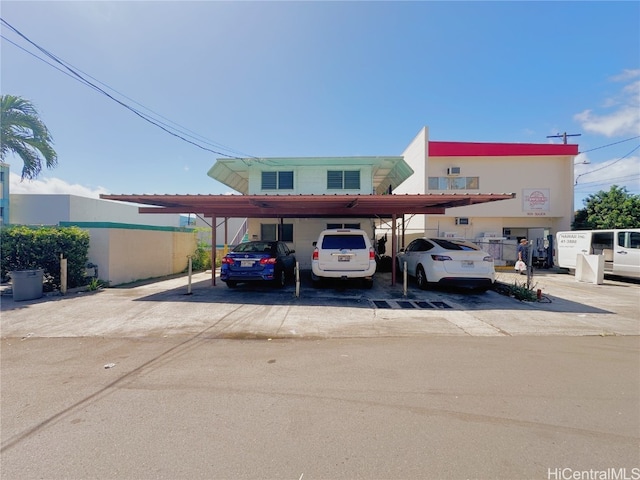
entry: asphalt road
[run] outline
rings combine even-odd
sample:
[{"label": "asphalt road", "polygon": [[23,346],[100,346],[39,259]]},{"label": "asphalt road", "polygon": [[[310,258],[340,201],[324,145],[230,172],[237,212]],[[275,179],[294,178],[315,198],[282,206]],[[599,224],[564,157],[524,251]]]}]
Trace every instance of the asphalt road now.
[{"label": "asphalt road", "polygon": [[[541,272],[534,280],[543,293],[542,303],[520,302],[494,292],[475,294],[411,288],[405,296],[400,286],[390,287],[388,275],[380,275],[371,291],[334,285],[320,290],[305,288],[298,299],[291,284],[284,289],[210,287],[210,274],[197,274],[191,295],[186,295],[184,277],[102,291],[18,302],[4,295],[1,300],[0,401],[0,479],[337,479],[472,478],[539,479],[594,478],[640,479],[640,285],[607,278],[603,285],[577,283],[571,276]],[[521,280],[511,272],[500,273],[505,284]]]},{"label": "asphalt road", "polygon": [[[423,336],[415,338],[376,338],[240,340],[217,339],[199,334],[188,336],[121,338],[78,338],[4,337],[1,342],[1,479],[416,479],[458,479],[640,478],[640,350],[637,336]],[[627,476],[570,477],[566,475],[590,470],[623,473]]]}]

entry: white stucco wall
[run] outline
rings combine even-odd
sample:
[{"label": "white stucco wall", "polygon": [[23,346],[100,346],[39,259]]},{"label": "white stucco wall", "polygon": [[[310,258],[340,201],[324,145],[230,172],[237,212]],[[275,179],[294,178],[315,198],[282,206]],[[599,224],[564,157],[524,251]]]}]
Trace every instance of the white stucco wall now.
[{"label": "white stucco wall", "polygon": [[414,174],[412,175],[395,189],[394,193],[399,194],[406,194],[425,193],[427,188],[427,170],[429,158],[428,155],[428,149],[429,131],[427,127],[424,127],[411,142],[408,147],[404,150],[403,155],[404,159],[414,171]]},{"label": "white stucco wall", "polygon": [[[424,235],[441,235],[449,231],[465,238],[472,239],[487,233],[503,234],[503,229],[516,229],[520,232],[525,232],[529,229],[548,228],[553,232],[569,230],[573,216],[573,156],[498,156],[432,157],[422,142],[428,142],[427,131],[421,131],[405,151],[405,160],[417,173],[396,189],[396,193],[452,193],[461,194],[516,193],[515,199],[463,207],[449,208],[444,215],[416,216],[407,216],[406,234],[412,237]],[[428,177],[443,177],[447,175],[447,167],[460,167],[462,177],[479,177],[479,190],[428,190]],[[529,193],[533,190],[543,192],[549,199],[544,209],[535,210],[524,204],[525,193]],[[471,225],[455,225],[455,217],[469,217]]]}]

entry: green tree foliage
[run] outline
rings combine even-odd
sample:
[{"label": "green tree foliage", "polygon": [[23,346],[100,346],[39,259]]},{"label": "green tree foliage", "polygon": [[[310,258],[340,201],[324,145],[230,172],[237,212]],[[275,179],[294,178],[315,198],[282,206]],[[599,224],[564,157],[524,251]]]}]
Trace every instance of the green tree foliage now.
[{"label": "green tree foliage", "polygon": [[583,202],[585,207],[577,211],[572,226],[573,230],[580,230],[626,228],[636,228],[640,227],[640,195],[631,194],[627,192],[626,187],[619,187],[614,184],[608,192],[600,191],[587,197]]},{"label": "green tree foliage", "polygon": [[42,227],[10,226],[0,229],[0,274],[2,278],[6,277],[8,272],[15,270],[43,269],[46,286],[50,289],[60,288],[60,253],[67,259],[67,279],[69,288],[85,285],[85,269],[88,259],[89,233],[77,227]]},{"label": "green tree foliage", "polygon": [[21,178],[34,179],[39,175],[42,169],[43,158],[47,168],[54,168],[57,163],[57,155],[52,146],[53,140],[46,126],[41,120],[37,111],[30,101],[11,95],[1,95],[0,100],[0,160],[4,161],[7,154],[12,153],[21,158],[23,162]]}]

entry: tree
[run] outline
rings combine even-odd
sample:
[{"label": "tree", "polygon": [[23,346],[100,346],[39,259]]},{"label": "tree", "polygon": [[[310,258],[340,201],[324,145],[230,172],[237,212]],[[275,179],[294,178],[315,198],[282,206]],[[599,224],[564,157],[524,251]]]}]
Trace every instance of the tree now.
[{"label": "tree", "polygon": [[41,120],[37,111],[31,102],[20,97],[9,95],[1,95],[0,100],[0,160],[4,160],[6,155],[10,152],[20,157],[23,162],[23,166],[21,178],[34,179],[39,175],[42,169],[43,158],[47,168],[54,168],[57,163],[57,155],[52,146],[53,140],[46,126]]},{"label": "tree", "polygon": [[619,187],[614,184],[608,192],[600,191],[587,197],[583,202],[584,208],[575,212],[575,219],[572,225],[573,230],[609,229],[620,228],[635,228],[640,227],[640,195],[627,193],[626,187]]}]

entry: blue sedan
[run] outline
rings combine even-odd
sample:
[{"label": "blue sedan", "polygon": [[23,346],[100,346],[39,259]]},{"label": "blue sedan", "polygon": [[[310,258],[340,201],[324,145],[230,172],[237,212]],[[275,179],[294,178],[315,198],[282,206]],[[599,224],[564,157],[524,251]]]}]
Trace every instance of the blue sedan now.
[{"label": "blue sedan", "polygon": [[293,278],[296,263],[295,250],[290,250],[284,241],[253,241],[239,244],[222,259],[220,279],[226,283],[229,288],[235,288],[239,282],[269,282],[278,287],[284,287],[288,278]]}]

